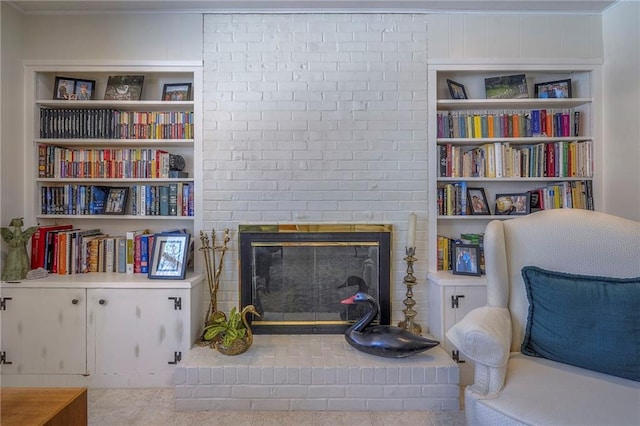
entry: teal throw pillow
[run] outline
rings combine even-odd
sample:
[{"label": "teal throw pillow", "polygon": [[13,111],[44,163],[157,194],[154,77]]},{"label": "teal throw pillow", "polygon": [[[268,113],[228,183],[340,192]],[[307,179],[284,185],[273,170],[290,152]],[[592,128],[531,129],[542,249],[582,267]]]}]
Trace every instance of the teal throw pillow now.
[{"label": "teal throw pillow", "polygon": [[526,330],[521,349],[523,354],[544,358],[640,382],[640,278],[613,278],[577,275],[550,271],[527,265],[521,271],[525,283],[529,306]]}]

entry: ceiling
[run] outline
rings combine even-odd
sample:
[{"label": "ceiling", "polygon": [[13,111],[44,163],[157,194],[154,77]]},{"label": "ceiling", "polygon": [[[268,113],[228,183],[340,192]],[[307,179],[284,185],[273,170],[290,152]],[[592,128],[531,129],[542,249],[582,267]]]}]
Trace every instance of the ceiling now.
[{"label": "ceiling", "polygon": [[28,14],[91,13],[124,13],[147,12],[170,13],[255,12],[460,12],[479,12],[494,11],[498,12],[581,13],[602,13],[619,0],[383,0],[224,0],[145,0],[123,1],[86,0],[50,1],[28,1],[10,1],[18,10]]}]

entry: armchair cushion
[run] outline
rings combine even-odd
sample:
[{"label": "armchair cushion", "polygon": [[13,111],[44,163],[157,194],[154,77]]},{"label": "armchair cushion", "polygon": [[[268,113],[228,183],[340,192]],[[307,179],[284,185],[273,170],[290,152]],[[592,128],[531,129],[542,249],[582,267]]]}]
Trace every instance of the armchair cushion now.
[{"label": "armchair cushion", "polygon": [[511,324],[508,310],[506,308],[482,307],[471,311],[460,321],[447,331],[446,335],[459,350],[474,361],[490,367],[504,367],[508,360],[511,335]]},{"label": "armchair cushion", "polygon": [[640,278],[610,278],[580,275],[548,271],[537,267],[525,266],[522,271],[529,303],[528,318],[521,350],[523,354],[552,360],[633,380],[640,381],[640,310],[637,305],[640,298]]}]

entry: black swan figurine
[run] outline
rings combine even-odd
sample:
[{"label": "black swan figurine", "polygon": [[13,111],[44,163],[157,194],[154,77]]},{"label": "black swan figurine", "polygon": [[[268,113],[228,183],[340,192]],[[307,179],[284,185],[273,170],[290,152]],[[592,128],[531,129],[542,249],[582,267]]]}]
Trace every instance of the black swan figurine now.
[{"label": "black swan figurine", "polygon": [[357,292],[356,294],[342,301],[341,304],[369,304],[369,310],[363,317],[345,331],[345,340],[356,349],[374,355],[393,358],[404,358],[430,349],[437,346],[439,342],[416,335],[402,328],[388,325],[368,326],[377,315],[379,310],[377,302],[368,294],[364,292]]}]

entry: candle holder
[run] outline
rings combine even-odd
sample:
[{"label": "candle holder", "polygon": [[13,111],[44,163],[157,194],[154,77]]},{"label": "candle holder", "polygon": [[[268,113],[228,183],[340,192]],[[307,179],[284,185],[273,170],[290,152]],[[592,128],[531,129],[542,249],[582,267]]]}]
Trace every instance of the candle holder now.
[{"label": "candle holder", "polygon": [[403,281],[407,288],[406,297],[403,302],[406,307],[403,311],[406,318],[398,323],[398,327],[402,328],[414,334],[418,335],[422,335],[422,327],[413,320],[417,313],[413,308],[416,303],[413,299],[413,287],[416,283],[416,279],[413,275],[413,263],[418,259],[414,257],[415,253],[415,247],[406,247],[406,256],[404,259],[407,263],[407,269],[406,274],[403,279]]}]

